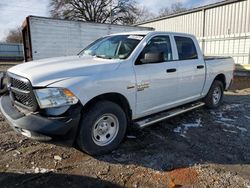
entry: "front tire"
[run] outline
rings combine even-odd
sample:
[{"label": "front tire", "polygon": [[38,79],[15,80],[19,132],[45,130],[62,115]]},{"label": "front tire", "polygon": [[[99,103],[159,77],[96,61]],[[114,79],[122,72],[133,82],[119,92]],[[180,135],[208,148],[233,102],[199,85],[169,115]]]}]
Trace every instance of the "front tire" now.
[{"label": "front tire", "polygon": [[0,95],[2,95],[8,91],[7,88],[7,84],[6,86],[7,82],[6,72],[0,72]]},{"label": "front tire", "polygon": [[215,80],[212,85],[207,95],[204,100],[206,107],[213,109],[216,108],[222,103],[223,99],[224,91],[224,87],[222,82],[218,80]]},{"label": "front tire", "polygon": [[98,155],[105,154],[113,150],[118,147],[125,135],[127,126],[127,120],[126,115],[119,105],[109,101],[100,101],[95,104],[85,113],[84,113],[79,126],[80,126],[79,133],[77,138],[77,142],[80,149],[87,153],[91,155]]}]

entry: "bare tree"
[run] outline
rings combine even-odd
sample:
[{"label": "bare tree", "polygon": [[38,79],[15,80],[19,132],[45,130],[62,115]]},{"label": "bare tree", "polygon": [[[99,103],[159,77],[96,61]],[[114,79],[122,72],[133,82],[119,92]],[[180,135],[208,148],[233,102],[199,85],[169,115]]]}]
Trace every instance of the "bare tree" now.
[{"label": "bare tree", "polygon": [[11,29],[8,34],[6,38],[5,39],[6,42],[15,43],[22,43],[22,31],[21,27],[17,27],[16,29]]},{"label": "bare tree", "polygon": [[171,8],[166,7],[161,9],[159,15],[160,16],[165,16],[176,13],[179,13],[187,10],[187,8],[185,8],[183,4],[179,2],[175,2],[177,3],[173,3],[170,7]]},{"label": "bare tree", "polygon": [[135,18],[136,21],[134,22],[138,23],[151,19],[153,19],[155,16],[155,14],[150,11],[147,7],[143,6],[139,7],[138,5],[137,10],[137,14],[135,16],[136,20]]},{"label": "bare tree", "polygon": [[185,8],[183,4],[179,2],[172,4],[171,7],[171,12],[173,13],[177,13],[182,12],[187,10],[187,8]]},{"label": "bare tree", "polygon": [[128,24],[132,24],[136,22],[137,16],[139,11],[137,7],[137,3],[136,0],[51,0],[50,5],[51,10],[50,12],[53,18],[60,18],[74,20],[78,20],[94,22],[103,23],[113,23]]},{"label": "bare tree", "polygon": [[167,7],[163,7],[165,8],[161,8],[159,12],[159,16],[158,14],[159,17],[164,16],[171,14],[171,10]]}]

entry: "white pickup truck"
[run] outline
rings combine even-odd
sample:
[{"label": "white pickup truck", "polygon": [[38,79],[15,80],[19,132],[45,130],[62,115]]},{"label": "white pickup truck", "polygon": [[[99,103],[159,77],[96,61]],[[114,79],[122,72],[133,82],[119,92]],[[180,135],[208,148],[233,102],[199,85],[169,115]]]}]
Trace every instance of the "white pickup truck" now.
[{"label": "white pickup truck", "polygon": [[210,57],[205,59],[194,36],[181,33],[142,31],[136,32],[116,34],[103,37],[92,43],[76,56],[54,58],[24,63],[11,68],[7,71],[9,94],[1,97],[0,108],[3,115],[12,127],[18,132],[28,137],[41,141],[62,142],[69,144],[78,144],[80,149],[92,155],[97,155],[109,152],[117,147],[123,139],[129,126],[141,128],[204,105],[210,108],[218,107],[222,101],[223,93],[229,86],[233,77],[234,63],[232,58],[222,57]]}]

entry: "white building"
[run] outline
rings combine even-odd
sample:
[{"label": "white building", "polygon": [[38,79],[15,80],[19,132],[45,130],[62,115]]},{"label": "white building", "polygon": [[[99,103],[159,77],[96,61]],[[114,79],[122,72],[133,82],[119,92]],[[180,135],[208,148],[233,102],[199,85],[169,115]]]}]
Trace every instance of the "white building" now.
[{"label": "white building", "polygon": [[168,31],[183,32],[193,34],[198,38],[201,47],[205,55],[208,56],[212,55],[213,56],[219,55],[220,56],[229,56],[233,57],[236,63],[244,65],[246,64],[250,64],[250,0],[230,0],[204,6],[192,9],[184,12],[150,20],[139,24],[141,26],[152,27],[159,31]]}]

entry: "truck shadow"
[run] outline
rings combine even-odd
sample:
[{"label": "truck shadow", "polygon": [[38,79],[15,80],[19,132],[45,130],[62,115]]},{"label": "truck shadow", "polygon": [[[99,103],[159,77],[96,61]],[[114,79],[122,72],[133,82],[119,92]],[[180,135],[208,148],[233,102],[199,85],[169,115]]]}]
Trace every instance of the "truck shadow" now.
[{"label": "truck shadow", "polygon": [[51,173],[53,172],[42,174],[27,174],[9,173],[1,172],[0,175],[0,179],[1,187],[8,187],[29,188],[38,187],[44,188],[44,187],[48,188],[57,187],[69,187],[74,188],[84,187],[88,188],[95,187],[115,187],[121,187],[111,182],[110,182],[95,178],[90,178],[92,177],[73,175]]},{"label": "truck shadow", "polygon": [[215,110],[201,109],[178,116],[162,123],[153,125],[142,130],[137,130],[129,133],[124,143],[115,151],[111,154],[103,156],[97,157],[100,160],[112,163],[127,164],[133,164],[161,171],[167,171],[179,168],[192,166],[196,164],[214,163],[219,164],[250,164],[250,95],[243,95],[239,96],[233,95],[226,95],[224,104],[219,108]]}]

